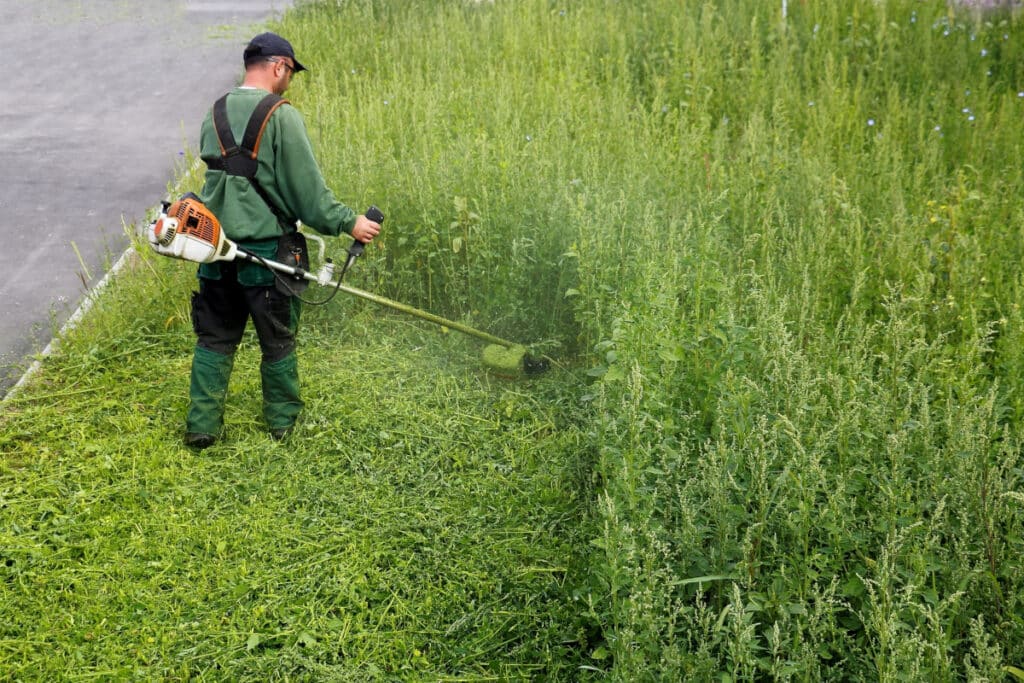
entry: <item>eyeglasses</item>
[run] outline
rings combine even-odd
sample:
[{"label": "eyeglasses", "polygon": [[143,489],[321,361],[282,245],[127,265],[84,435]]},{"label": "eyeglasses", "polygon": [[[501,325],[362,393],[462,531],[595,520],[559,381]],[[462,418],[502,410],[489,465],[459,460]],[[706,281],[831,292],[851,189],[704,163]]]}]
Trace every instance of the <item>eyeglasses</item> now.
[{"label": "eyeglasses", "polygon": [[291,74],[294,74],[296,71],[295,67],[283,60],[278,58],[268,57],[265,61],[273,63],[279,63],[284,65],[288,69]]}]

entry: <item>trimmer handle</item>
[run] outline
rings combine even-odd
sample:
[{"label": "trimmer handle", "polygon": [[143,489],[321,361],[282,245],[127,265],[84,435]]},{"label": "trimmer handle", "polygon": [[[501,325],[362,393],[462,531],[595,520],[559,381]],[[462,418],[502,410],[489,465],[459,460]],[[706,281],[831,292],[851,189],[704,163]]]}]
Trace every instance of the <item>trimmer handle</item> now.
[{"label": "trimmer handle", "polygon": [[[365,211],[365,216],[370,220],[381,225],[385,217],[378,207],[372,205]],[[355,238],[349,248],[348,253],[350,257],[349,262],[356,257],[362,255],[364,248],[364,244]]]},{"label": "trimmer handle", "polygon": [[378,207],[372,205],[365,211],[365,216],[370,220],[378,224],[382,224],[385,218],[385,217]]},{"label": "trimmer handle", "polygon": [[[348,250],[348,258],[347,258],[338,280],[339,284],[348,269],[357,258],[363,254],[364,250],[364,244],[357,239],[354,239]],[[378,207],[371,205],[364,214],[370,220],[379,224],[383,224],[384,216]]]}]

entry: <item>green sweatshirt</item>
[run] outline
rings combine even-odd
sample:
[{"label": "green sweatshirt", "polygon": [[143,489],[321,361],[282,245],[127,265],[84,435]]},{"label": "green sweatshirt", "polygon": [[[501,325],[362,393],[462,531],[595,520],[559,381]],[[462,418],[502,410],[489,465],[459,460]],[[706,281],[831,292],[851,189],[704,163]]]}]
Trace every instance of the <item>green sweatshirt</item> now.
[{"label": "green sweatshirt", "polygon": [[[326,184],[313,153],[301,114],[289,104],[284,104],[275,110],[266,126],[259,146],[257,180],[280,211],[325,235],[351,234],[356,218],[355,212],[337,200]],[[283,234],[283,229],[272,211],[246,178],[227,174],[223,171],[207,169],[200,198],[218,218],[227,237],[244,247],[264,257],[273,258],[276,248],[276,238]],[[227,113],[236,142],[240,144],[250,116],[261,99],[268,94],[264,89],[237,87],[228,95]],[[241,283],[249,286],[273,284],[273,274],[257,264],[238,262],[238,276]],[[210,109],[202,125],[200,139],[200,154],[203,158],[220,156],[220,149]],[[218,263],[200,265],[199,277],[220,279]]]}]

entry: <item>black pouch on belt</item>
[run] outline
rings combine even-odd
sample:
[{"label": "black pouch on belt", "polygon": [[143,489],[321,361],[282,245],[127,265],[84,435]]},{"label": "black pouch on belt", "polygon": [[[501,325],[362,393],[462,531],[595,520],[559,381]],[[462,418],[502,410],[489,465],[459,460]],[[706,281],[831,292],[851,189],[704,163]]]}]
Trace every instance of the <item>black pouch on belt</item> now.
[{"label": "black pouch on belt", "polygon": [[[302,233],[295,231],[284,235],[279,238],[275,261],[306,271],[309,269],[309,257],[306,238]],[[280,277],[275,279],[275,287],[282,293],[288,295],[294,295],[302,293],[308,287],[309,281],[300,276],[278,273]]]}]

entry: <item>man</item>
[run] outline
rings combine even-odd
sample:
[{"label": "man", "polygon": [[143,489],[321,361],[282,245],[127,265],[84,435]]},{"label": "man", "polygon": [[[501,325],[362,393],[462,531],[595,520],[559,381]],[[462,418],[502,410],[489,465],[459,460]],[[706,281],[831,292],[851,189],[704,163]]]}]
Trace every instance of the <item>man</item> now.
[{"label": "man", "polygon": [[[192,319],[197,341],[193,356],[185,444],[198,450],[212,445],[221,434],[226,393],[236,349],[251,317],[261,346],[261,373],[264,418],[272,436],[280,441],[290,433],[301,410],[295,340],[300,308],[298,298],[275,288],[275,275],[268,269],[252,262],[218,262],[199,266],[199,289],[192,298]],[[301,114],[286,102],[272,111],[258,143],[254,178],[233,173],[224,161],[222,144],[212,109],[202,124],[200,141],[201,155],[208,166],[200,199],[218,218],[227,237],[257,255],[274,260],[280,238],[295,231],[297,219],[327,236],[347,233],[366,244],[380,232],[380,225],[337,201],[325,183],[311,147]],[[296,58],[291,43],[274,33],[256,35],[244,50],[245,77],[242,84],[226,95],[226,118],[236,141],[242,140],[252,112],[268,94],[283,95],[295,74],[306,69]]]}]

